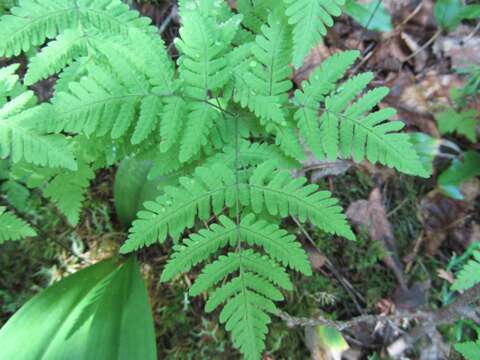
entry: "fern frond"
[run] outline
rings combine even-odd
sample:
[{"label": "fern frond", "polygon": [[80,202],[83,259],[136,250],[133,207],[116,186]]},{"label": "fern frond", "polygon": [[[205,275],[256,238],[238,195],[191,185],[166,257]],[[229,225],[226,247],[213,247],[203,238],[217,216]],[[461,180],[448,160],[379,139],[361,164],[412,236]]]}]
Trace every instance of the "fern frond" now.
[{"label": "fern frond", "polygon": [[68,29],[76,29],[82,26],[86,28],[94,28],[101,32],[116,33],[126,33],[130,27],[138,28],[148,32],[153,32],[154,28],[149,26],[151,20],[139,17],[138,12],[132,11],[119,0],[24,0],[11,9],[11,14],[3,16],[0,20],[0,32],[2,36],[0,42],[0,56],[14,56],[27,51],[32,47],[40,45],[48,39],[54,38]]},{"label": "fern frond", "polygon": [[347,70],[353,63],[359,55],[359,51],[348,51],[338,53],[330,57],[321,64],[312,74],[309,79],[304,81],[302,85],[303,90],[295,90],[295,102],[299,107],[294,116],[300,130],[300,134],[304,137],[307,144],[314,154],[319,158],[323,158],[324,156],[322,145],[322,135],[320,131],[318,117],[320,102],[324,100],[324,97],[336,88],[336,84],[345,74]]},{"label": "fern frond", "polygon": [[348,52],[335,55],[316,70],[309,79],[303,83],[304,91],[297,90],[295,94],[295,102],[299,107],[294,116],[298,123],[300,130],[312,152],[319,158],[327,158],[333,160],[340,156],[344,158],[352,157],[354,161],[359,162],[366,159],[373,163],[377,162],[410,174],[425,176],[421,163],[408,135],[399,131],[405,126],[399,121],[388,122],[395,113],[394,109],[386,108],[371,112],[382,100],[389,93],[387,88],[378,88],[368,92],[355,101],[373,78],[372,73],[363,73],[348,80],[339,86],[334,85],[358,56],[358,52]]},{"label": "fern frond", "polygon": [[286,13],[289,19],[288,22],[294,26],[293,33],[294,42],[293,61],[294,66],[298,68],[302,65],[306,56],[313,46],[320,42],[322,38],[327,32],[327,28],[333,25],[333,17],[341,15],[341,6],[345,5],[345,0],[284,0],[288,7]]},{"label": "fern frond", "polygon": [[297,216],[299,220],[303,222],[308,220],[312,223],[328,233],[337,234],[351,240],[355,238],[336,199],[331,197],[330,191],[317,191],[319,186],[312,184],[307,185],[307,178],[298,178],[292,180],[288,172],[275,171],[275,163],[268,162],[257,167],[249,181],[250,196],[250,200],[252,208],[256,213],[260,213],[264,208],[272,215],[284,217],[291,215]]},{"label": "fern frond", "polygon": [[89,166],[83,163],[79,163],[79,167],[77,171],[71,171],[63,172],[55,176],[48,184],[43,191],[43,195],[55,203],[61,213],[65,215],[70,225],[75,226],[77,225],[79,221],[82,204],[91,181],[94,177],[95,173]]},{"label": "fern frond", "polygon": [[68,29],[52,41],[30,60],[24,81],[26,85],[32,85],[40,80],[48,78],[52,74],[60,72],[64,68],[76,58],[87,55],[87,35],[76,29]]},{"label": "fern frond", "polygon": [[289,235],[287,231],[279,229],[277,225],[270,224],[263,220],[255,221],[255,217],[252,213],[243,218],[240,224],[240,238],[250,245],[255,245],[263,247],[266,253],[271,257],[284,265],[300,272],[306,275],[311,275],[311,267],[306,254],[293,235]]},{"label": "fern frond", "polygon": [[0,207],[0,244],[6,241],[13,240],[13,241],[22,239],[28,237],[37,235],[34,229],[28,224],[11,213],[6,211],[6,207]]},{"label": "fern frond", "polygon": [[459,291],[466,290],[474,286],[480,282],[480,251],[475,251],[473,254],[473,258],[467,263],[459,273],[455,281],[452,286],[452,290]]},{"label": "fern frond", "polygon": [[221,224],[214,224],[210,226],[209,230],[202,230],[197,234],[192,235],[184,241],[182,245],[176,245],[174,248],[174,253],[170,259],[162,272],[161,281],[165,282],[171,279],[181,273],[188,272],[192,267],[208,258],[212,254],[229,243],[233,245],[236,241],[236,234],[237,228],[235,223],[225,216],[220,216],[219,220]]},{"label": "fern frond", "polygon": [[305,252],[296,241],[294,237],[290,235],[284,230],[279,229],[277,225],[269,224],[263,220],[255,221],[255,216],[251,214],[244,217],[238,226],[228,218],[224,216],[219,217],[220,224],[213,224],[209,230],[201,230],[198,234],[194,234],[184,241],[183,245],[179,245],[175,246],[174,253],[163,271],[161,281],[168,281],[178,274],[190,271],[192,267],[201,262],[206,260],[210,255],[229,244],[232,246],[238,241],[237,236],[243,241],[250,245],[254,245],[261,246],[269,256],[283,264],[307,275],[311,275],[311,267]]},{"label": "fern frond", "polygon": [[180,30],[180,37],[175,43],[183,55],[179,58],[180,74],[185,83],[185,94],[195,99],[202,100],[207,99],[209,91],[213,92],[223,87],[229,76],[228,64],[224,56],[229,44],[220,41],[220,34],[217,30],[214,21],[210,18],[203,17],[199,12],[193,11],[184,11],[182,21],[183,26]]},{"label": "fern frond", "polygon": [[225,205],[232,206],[235,202],[235,195],[234,191],[235,177],[233,171],[227,167],[220,165],[209,168],[197,168],[193,178],[184,177],[179,179],[181,188],[166,187],[164,196],[157,198],[155,202],[147,202],[143,205],[147,210],[139,212],[130,231],[129,237],[121,249],[122,253],[130,252],[144,246],[149,245],[157,241],[163,242],[168,234],[173,237],[179,236],[185,229],[193,226],[196,216],[203,220],[207,220],[212,212],[218,214],[222,211]]},{"label": "fern frond", "polygon": [[25,109],[35,102],[33,92],[29,91],[22,94],[8,102],[0,109],[0,158],[10,157],[14,163],[24,160],[29,163],[42,166],[57,167],[62,167],[73,170],[77,169],[77,165],[73,155],[68,146],[68,142],[64,136],[44,134],[38,128],[40,123],[49,119],[51,116],[50,106],[46,105],[37,106]]},{"label": "fern frond", "polygon": [[274,314],[278,311],[274,301],[281,301],[284,297],[276,287],[291,290],[293,286],[285,270],[268,257],[259,255],[252,250],[242,250],[235,253],[230,252],[227,256],[221,256],[214,262],[206,266],[190,289],[190,294],[194,296],[208,290],[231,274],[238,272],[238,276],[232,279],[209,295],[209,299],[205,307],[206,311],[210,312],[223,303],[226,303],[220,314],[220,322],[225,323],[226,330],[231,332],[234,345],[242,352],[247,359],[260,359],[265,346],[265,336],[268,331],[267,325],[270,321],[269,313]]},{"label": "fern frond", "polygon": [[165,194],[154,201],[143,204],[147,210],[138,213],[138,218],[133,224],[127,241],[122,247],[121,252],[126,253],[151,244],[156,241],[163,242],[167,236],[177,237],[187,228],[191,228],[197,215],[202,220],[207,220],[211,213],[219,214],[225,206],[230,208],[236,204],[237,198],[242,206],[249,206],[257,213],[267,210],[271,215],[285,217],[292,215],[298,217],[301,222],[308,220],[326,232],[343,236],[349,239],[355,238],[337,201],[326,191],[319,191],[316,185],[305,185],[308,181],[304,178],[291,179],[289,171],[277,171],[275,161],[258,166],[248,182],[242,181],[237,185],[234,171],[223,164],[217,164],[210,168],[203,167],[197,168],[193,177],[189,178],[184,177],[179,180],[181,186],[177,188],[170,187],[165,189]]},{"label": "fern frond", "polygon": [[180,162],[185,162],[191,159],[200,151],[201,147],[207,144],[209,134],[213,126],[220,115],[218,111],[210,105],[204,102],[194,102],[190,104],[188,117],[186,122],[183,136],[181,141],[180,158]]},{"label": "fern frond", "polygon": [[291,88],[292,84],[289,78],[291,71],[289,67],[290,59],[290,49],[289,28],[285,21],[278,15],[269,16],[267,25],[262,26],[262,35],[257,36],[255,42],[251,47],[251,51],[254,57],[255,61],[250,63],[250,71],[245,73],[241,79],[244,83],[243,90],[237,90],[235,99],[242,104],[246,104],[250,110],[260,117],[263,122],[274,122],[281,125],[285,125],[285,116],[282,106],[288,99],[288,92]]}]

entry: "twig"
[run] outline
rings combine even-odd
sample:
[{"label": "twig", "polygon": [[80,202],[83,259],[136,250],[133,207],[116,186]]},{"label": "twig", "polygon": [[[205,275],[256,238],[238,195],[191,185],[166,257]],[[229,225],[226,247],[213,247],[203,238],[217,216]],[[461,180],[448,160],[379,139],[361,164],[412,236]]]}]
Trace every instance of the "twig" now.
[{"label": "twig", "polygon": [[407,349],[423,336],[434,333],[437,326],[450,324],[462,318],[472,319],[478,322],[478,318],[475,313],[475,310],[471,308],[472,304],[480,300],[480,284],[477,285],[466,291],[461,295],[452,303],[433,313],[411,331],[388,346],[387,350],[390,356],[394,357],[398,357]]},{"label": "twig", "polygon": [[277,315],[286,322],[287,326],[291,328],[300,326],[303,327],[324,325],[341,331],[363,323],[375,324],[379,322],[401,320],[424,319],[430,317],[429,313],[419,311],[414,313],[406,314],[388,315],[390,316],[382,315],[365,315],[359,316],[347,321],[337,321],[331,320],[321,317],[309,318],[293,317],[284,312],[279,312]]},{"label": "twig", "polygon": [[160,26],[159,29],[159,33],[161,36],[173,19],[178,16],[178,9],[176,5],[174,5],[171,10],[169,14],[164,20]]},{"label": "twig", "polygon": [[435,32],[435,33],[430,39],[416,50],[411,54],[405,58],[400,60],[403,62],[401,63],[404,63],[410,60],[415,57],[421,52],[425,50],[427,48],[441,35],[442,31],[440,29]]}]

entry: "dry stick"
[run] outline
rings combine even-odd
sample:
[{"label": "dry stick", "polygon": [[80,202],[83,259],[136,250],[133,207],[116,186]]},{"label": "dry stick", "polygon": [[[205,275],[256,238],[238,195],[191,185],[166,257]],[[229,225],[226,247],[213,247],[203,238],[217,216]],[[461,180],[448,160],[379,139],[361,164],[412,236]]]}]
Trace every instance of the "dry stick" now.
[{"label": "dry stick", "polygon": [[412,330],[412,331],[393,342],[387,349],[389,355],[398,357],[400,355],[422,337],[433,332],[437,326],[442,325],[450,324],[460,319],[464,318],[478,320],[475,313],[475,310],[471,308],[472,304],[480,300],[480,284],[478,284],[466,291],[461,295],[452,303],[440,309],[436,312],[432,312],[426,319]]},{"label": "dry stick", "polygon": [[283,311],[277,314],[281,319],[285,321],[288,327],[298,327],[327,326],[341,331],[357,325],[363,323],[375,324],[383,321],[408,320],[422,320],[422,322],[409,333],[397,340],[388,347],[388,351],[391,356],[396,355],[400,355],[399,350],[403,351],[414,344],[419,338],[428,333],[437,326],[441,325],[450,324],[461,318],[473,318],[478,321],[474,312],[469,306],[480,299],[480,284],[476,285],[461,295],[452,303],[435,312],[426,312],[420,311],[408,314],[390,315],[391,316],[379,315],[363,315],[347,321],[340,321],[330,320],[322,317],[308,318],[293,317]]},{"label": "dry stick", "polygon": [[435,32],[435,33],[429,40],[411,54],[405,58],[401,60],[402,62],[402,64],[410,60],[430,46],[441,34],[442,33],[441,29],[440,29]]},{"label": "dry stick", "polygon": [[309,241],[312,245],[321,255],[325,257],[325,262],[328,269],[340,283],[351,297],[357,309],[360,313],[364,314],[365,312],[357,300],[357,296],[363,303],[365,300],[354,288],[347,279],[345,279],[335,267],[333,264],[317,246],[312,238],[299,221],[296,217],[292,216],[292,218],[301,231],[304,235]]},{"label": "dry stick", "polygon": [[291,328],[300,326],[302,327],[327,326],[341,331],[359,324],[364,323],[375,324],[384,321],[390,321],[410,319],[425,319],[431,316],[427,313],[419,311],[409,314],[402,314],[386,316],[387,315],[365,315],[359,316],[347,321],[339,321],[331,320],[321,317],[310,318],[294,317],[284,312],[279,312],[277,315],[286,322],[287,326]]}]

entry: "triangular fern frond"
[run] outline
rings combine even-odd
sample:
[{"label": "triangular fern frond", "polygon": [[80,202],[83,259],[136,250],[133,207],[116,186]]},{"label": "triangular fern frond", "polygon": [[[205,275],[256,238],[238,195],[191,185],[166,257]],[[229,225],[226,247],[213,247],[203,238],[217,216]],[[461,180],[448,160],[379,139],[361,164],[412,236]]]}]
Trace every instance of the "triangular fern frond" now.
[{"label": "triangular fern frond", "polygon": [[396,114],[391,108],[385,108],[371,112],[388,94],[388,88],[378,88],[368,92],[359,97],[373,78],[373,74],[369,73],[360,74],[348,80],[339,86],[335,85],[359,54],[355,50],[334,55],[315,71],[307,81],[303,82],[303,91],[297,90],[295,94],[295,104],[300,107],[295,113],[295,118],[308,146],[319,159],[326,158],[334,160],[339,157],[350,158],[357,162],[367,159],[373,163],[377,162],[410,174],[425,175],[417,154],[413,147],[407,134],[399,132],[405,125],[399,121],[387,121]]},{"label": "triangular fern frond", "polygon": [[284,0],[288,7],[286,11],[288,18],[288,22],[294,26],[293,35],[294,42],[293,61],[294,66],[298,68],[302,65],[306,56],[313,46],[321,42],[322,37],[326,35],[328,27],[333,26],[333,17],[341,15],[341,6],[345,5],[345,0]]},{"label": "triangular fern frond", "polygon": [[6,207],[0,207],[0,244],[6,241],[13,240],[19,240],[25,238],[25,237],[36,236],[35,230],[28,224],[11,213],[6,211]]},{"label": "triangular fern frond", "polygon": [[286,217],[291,215],[296,216],[302,222],[308,220],[326,232],[340,235],[350,239],[355,238],[337,201],[328,191],[318,191],[318,185],[305,185],[308,181],[304,178],[292,179],[288,171],[276,171],[275,161],[260,166],[254,171],[248,182],[243,180],[237,184],[234,171],[223,164],[218,164],[210,168],[198,167],[193,178],[179,178],[181,186],[177,188],[167,187],[163,196],[157,198],[155,202],[148,202],[144,204],[145,210],[138,213],[138,218],[133,224],[127,241],[122,247],[121,252],[126,253],[151,244],[157,241],[163,242],[167,236],[177,237],[187,228],[192,227],[197,216],[202,220],[206,220],[210,217],[211,213],[220,214],[225,206],[231,208],[239,201],[242,206],[250,206],[257,213],[261,213],[264,209],[274,216]]}]

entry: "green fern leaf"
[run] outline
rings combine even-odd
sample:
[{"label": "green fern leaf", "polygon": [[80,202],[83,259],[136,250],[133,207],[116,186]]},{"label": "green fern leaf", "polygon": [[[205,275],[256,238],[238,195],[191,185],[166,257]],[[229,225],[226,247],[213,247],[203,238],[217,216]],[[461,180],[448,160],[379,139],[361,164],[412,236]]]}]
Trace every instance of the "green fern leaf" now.
[{"label": "green fern leaf", "polygon": [[181,142],[180,157],[180,162],[185,162],[189,160],[200,151],[201,147],[207,144],[209,134],[216,121],[220,115],[218,111],[207,103],[195,102],[190,104],[189,113],[185,126],[184,134]]},{"label": "green fern leaf", "polygon": [[65,215],[70,225],[75,226],[77,225],[79,221],[82,204],[91,181],[95,175],[92,169],[86,164],[80,163],[78,170],[73,172],[71,171],[61,173],[55,176],[48,184],[43,191],[44,196],[52,200],[61,212],[61,213]]},{"label": "green fern leaf", "polygon": [[201,230],[198,234],[194,234],[184,241],[183,245],[178,245],[174,247],[174,253],[170,259],[162,272],[161,281],[165,282],[171,279],[175,276],[181,273],[188,272],[192,267],[208,258],[211,254],[215,253],[218,249],[227,245],[228,243],[233,244],[236,242],[236,233],[237,229],[236,224],[225,216],[219,218],[220,224],[213,224],[209,230]]},{"label": "green fern leaf", "polygon": [[170,150],[172,146],[176,144],[181,134],[187,115],[186,101],[179,97],[178,96],[166,98],[164,107],[162,113],[161,112],[160,133],[161,141],[160,148],[162,152],[166,152]]},{"label": "green fern leaf", "polygon": [[43,134],[41,130],[42,125],[41,122],[49,119],[51,114],[50,107],[47,105],[36,106],[23,110],[35,101],[33,92],[29,91],[22,94],[8,102],[0,109],[0,158],[11,157],[11,160],[16,163],[22,160],[35,165],[54,167],[63,167],[72,170],[76,169],[77,165],[73,155],[68,148],[68,142],[65,137],[58,135]]},{"label": "green fern leaf", "polygon": [[3,16],[0,20],[0,32],[2,36],[0,43],[0,56],[14,56],[27,51],[32,47],[40,45],[48,39],[54,38],[68,29],[76,29],[80,24],[87,28],[95,28],[102,32],[115,33],[126,33],[132,27],[151,32],[155,31],[153,27],[149,26],[150,20],[146,18],[139,18],[138,12],[130,11],[128,7],[119,0],[24,0],[11,9],[11,14]]},{"label": "green fern leaf", "polygon": [[290,60],[289,56],[290,52],[289,28],[285,21],[278,15],[270,15],[268,21],[268,25],[262,26],[262,35],[257,36],[255,42],[250,48],[255,60],[250,63],[250,71],[245,73],[239,85],[243,84],[243,90],[237,91],[236,97],[236,101],[244,104],[265,122],[274,122],[285,126],[285,116],[282,106],[288,99],[288,93],[292,85],[289,79],[291,72],[289,65]]},{"label": "green fern leaf", "polygon": [[326,35],[327,31],[327,27],[333,26],[333,17],[341,15],[341,6],[345,5],[345,0],[284,0],[288,7],[286,13],[289,19],[288,22],[294,26],[293,35],[294,40],[293,63],[296,68],[299,68],[303,63],[306,56],[313,46],[321,42],[322,37]]},{"label": "green fern leaf", "polygon": [[309,79],[302,83],[303,91],[297,90],[295,93],[295,103],[300,107],[295,113],[295,119],[298,123],[300,133],[305,139],[307,144],[314,154],[320,159],[324,157],[322,142],[322,135],[318,123],[319,103],[323,101],[326,95],[336,88],[336,82],[344,76],[347,70],[359,56],[359,51],[348,51],[338,53],[330,57],[321,64],[312,74]]},{"label": "green fern leaf", "polygon": [[161,103],[157,96],[152,95],[144,98],[140,106],[140,115],[134,132],[131,140],[133,144],[138,144],[144,140],[152,131],[156,127],[158,119],[159,109]]},{"label": "green fern leaf", "polygon": [[480,251],[475,251],[473,254],[473,259],[470,260],[459,273],[455,281],[452,286],[452,290],[458,291],[462,291],[471,288],[480,282]]},{"label": "green fern leaf", "polygon": [[185,94],[194,99],[202,100],[207,99],[209,93],[222,88],[225,84],[229,76],[228,63],[223,55],[228,51],[228,44],[224,43],[220,38],[220,33],[211,18],[206,18],[196,11],[184,11],[182,21],[183,26],[180,30],[180,37],[175,43],[176,45],[183,54],[179,60],[180,68],[180,75],[185,83]]},{"label": "green fern leaf", "polygon": [[19,240],[28,237],[37,235],[33,228],[28,224],[11,213],[6,211],[6,207],[0,207],[0,244],[6,241],[13,240]]},{"label": "green fern leaf", "polygon": [[51,75],[59,72],[75,59],[87,54],[87,35],[83,34],[80,30],[74,29],[68,29],[56,38],[56,40],[52,41],[30,60],[24,81],[26,85],[32,85],[40,80],[48,78]]},{"label": "green fern leaf", "polygon": [[163,242],[169,233],[172,237],[177,237],[187,228],[193,226],[196,215],[201,219],[206,220],[210,217],[211,211],[219,215],[225,205],[232,206],[235,202],[235,195],[234,191],[235,177],[232,170],[222,165],[218,165],[211,168],[198,168],[193,178],[180,178],[181,187],[177,188],[169,187],[165,188],[165,195],[157,198],[155,202],[145,202],[144,207],[148,210],[137,213],[138,218],[133,224],[127,241],[121,248],[122,253],[130,252],[144,246],[149,245],[157,241]]},{"label": "green fern leaf", "polygon": [[302,222],[308,219],[311,223],[319,227],[326,232],[339,235],[351,240],[355,238],[337,201],[328,191],[317,191],[318,187],[313,184],[305,185],[308,179],[302,178],[298,178],[292,180],[288,172],[276,172],[274,163],[268,162],[256,168],[249,182],[250,198],[252,208],[256,213],[260,213],[265,207],[271,215],[285,217],[290,215],[297,216]]},{"label": "green fern leaf", "polygon": [[284,230],[279,229],[276,225],[268,223],[262,220],[255,222],[255,216],[251,214],[244,217],[240,223],[240,238],[250,245],[262,246],[267,254],[284,265],[300,272],[306,275],[311,275],[311,267],[306,254],[294,237]]}]

